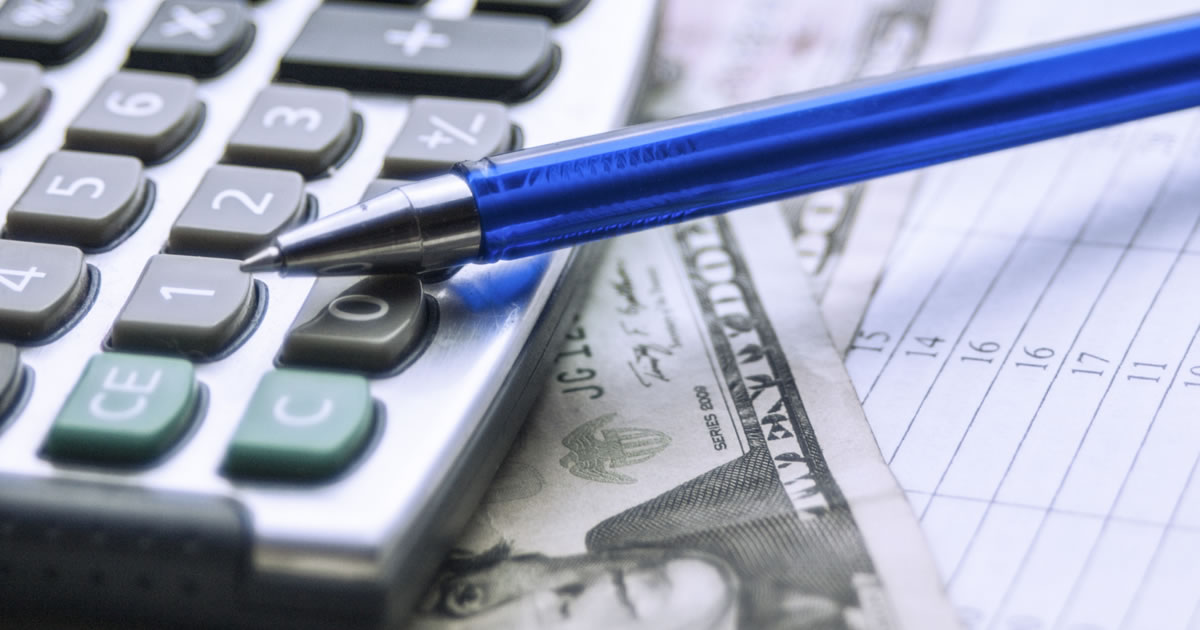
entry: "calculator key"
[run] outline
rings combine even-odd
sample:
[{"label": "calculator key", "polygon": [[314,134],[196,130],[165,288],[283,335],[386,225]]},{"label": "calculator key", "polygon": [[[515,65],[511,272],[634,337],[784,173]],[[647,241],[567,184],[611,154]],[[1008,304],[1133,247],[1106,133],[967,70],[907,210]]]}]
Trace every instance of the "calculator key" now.
[{"label": "calculator key", "polygon": [[232,477],[304,480],[316,480],[329,477],[346,468],[363,448],[370,435],[374,411],[367,381],[361,376],[288,369],[270,371],[262,378],[236,431],[226,455],[225,469]]},{"label": "calculator key", "polygon": [[89,46],[102,31],[106,18],[100,0],[11,0],[0,8],[0,56],[32,59],[47,65],[61,64],[69,60]]},{"label": "calculator key", "polygon": [[10,410],[15,403],[23,385],[23,369],[20,359],[19,352],[15,346],[8,344],[0,343],[0,420]]},{"label": "calculator key", "polygon": [[197,131],[203,119],[203,106],[196,96],[196,82],[189,77],[142,71],[122,71],[108,79],[66,131],[67,148],[132,155],[148,163],[162,161],[183,147]]},{"label": "calculator key", "polygon": [[112,346],[121,349],[136,349],[169,352],[200,358],[208,358],[217,355],[244,332],[253,315],[254,291],[251,277],[239,270],[238,262],[233,260],[162,254],[151,257],[142,275],[114,324],[111,335]]},{"label": "calculator key", "polygon": [[260,93],[228,143],[225,158],[234,163],[296,170],[309,177],[325,173],[349,153],[356,138],[355,118],[349,93],[343,90],[282,85],[270,85]]},{"label": "calculator key", "polygon": [[587,4],[588,0],[478,0],[476,4],[476,10],[537,15],[543,16],[557,22],[563,22],[573,17]]},{"label": "calculator key", "polygon": [[72,151],[61,151],[51,154],[7,215],[7,234],[14,238],[65,243],[88,248],[104,247],[124,235],[145,212],[149,193],[141,162],[131,157]]},{"label": "calculator key", "polygon": [[48,101],[49,91],[41,85],[42,71],[38,64],[26,61],[8,60],[0,62],[0,145],[10,142],[29,129],[36,120]]},{"label": "calculator key", "polygon": [[307,211],[303,177],[291,171],[227,165],[217,165],[209,170],[171,229],[168,246],[172,252],[215,255],[244,258],[276,234],[299,221]]},{"label": "calculator key", "polygon": [[359,277],[328,277],[317,280],[288,332],[280,357],[284,363],[333,367],[370,372],[380,372],[396,367],[415,347],[426,327],[426,306],[421,279],[410,275]]},{"label": "calculator key", "polygon": [[513,133],[505,106],[495,102],[459,99],[435,98],[417,98],[412,101],[407,121],[385,156],[384,171],[393,174],[412,174],[444,169],[460,161],[478,159],[511,149]]},{"label": "calculator key", "polygon": [[130,67],[184,73],[199,77],[212,77],[224,72],[243,56],[252,42],[255,30],[245,3],[239,0],[196,1],[192,0],[169,0],[162,4],[131,49],[126,65]]},{"label": "calculator key", "polygon": [[0,338],[18,341],[35,341],[50,335],[70,320],[86,297],[88,285],[87,272],[82,252],[74,247],[6,240],[0,240]]},{"label": "calculator key", "polygon": [[469,97],[513,101],[531,96],[553,73],[557,58],[547,22],[533,17],[476,16],[461,20],[427,19],[420,11],[368,5],[326,5],[314,12],[302,32],[280,63],[280,77],[307,82],[398,93]]},{"label": "calculator key", "polygon": [[409,182],[409,180],[386,178],[378,178],[370,182],[360,198],[360,202],[368,200],[381,195],[386,192]]},{"label": "calculator key", "polygon": [[93,356],[57,416],[46,439],[45,452],[50,458],[130,465],[146,463],[161,455],[179,440],[195,413],[198,389],[192,364],[180,359],[117,353],[104,353]]}]

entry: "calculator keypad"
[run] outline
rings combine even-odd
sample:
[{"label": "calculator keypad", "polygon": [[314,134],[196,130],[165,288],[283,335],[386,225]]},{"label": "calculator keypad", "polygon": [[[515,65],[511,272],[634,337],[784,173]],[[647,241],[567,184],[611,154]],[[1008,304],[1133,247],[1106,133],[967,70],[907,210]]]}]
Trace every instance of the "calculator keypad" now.
[{"label": "calculator keypad", "polygon": [[511,102],[527,98],[539,89],[552,74],[555,64],[555,50],[545,20],[500,16],[476,16],[461,20],[430,20],[418,11],[371,6],[326,5],[316,11],[280,64],[280,77],[299,81],[404,94],[419,94],[493,99]]},{"label": "calculator keypad", "polygon": [[0,343],[0,421],[4,418],[15,402],[21,388],[23,370],[18,349],[10,344]]},{"label": "calculator keypad", "polygon": [[284,363],[312,366],[324,366],[368,372],[382,372],[398,366],[410,353],[426,329],[427,310],[421,281],[417,276],[342,277],[321,278],[317,281],[288,332],[280,357]]},{"label": "calculator keypad", "polygon": [[0,61],[0,145],[7,143],[19,136],[36,120],[49,95],[48,91],[41,85],[42,71],[39,65],[25,61]]},{"label": "calculator keypad", "polygon": [[[376,421],[370,385],[385,382],[430,348],[439,323],[455,302],[438,303],[452,270],[421,276],[318,278],[301,305],[292,281],[255,282],[236,262],[281,232],[316,215],[316,197],[347,202],[340,187],[370,180],[367,197],[463,161],[521,148],[521,132],[510,117],[510,103],[533,98],[552,79],[561,59],[552,21],[568,20],[587,0],[478,0],[476,9],[458,19],[440,19],[420,8],[427,0],[295,3],[304,13],[257,0],[154,0],[145,4],[96,0],[0,0],[0,138],[11,201],[0,226],[0,421],[11,421],[27,390],[32,414],[48,413],[38,455],[59,465],[147,465],[164,461],[194,422],[202,424],[209,401],[226,417],[246,415],[219,474],[238,479],[321,480],[345,470],[361,457]],[[227,382],[243,360],[257,378],[273,359],[286,368],[271,372],[252,401]],[[103,349],[82,374],[68,406],[51,367],[74,361],[76,371],[95,348]],[[403,121],[399,132],[369,144],[373,158],[350,161],[367,120],[373,133]],[[291,310],[282,319],[266,305],[267,284],[281,291],[270,308]],[[533,124],[546,106],[536,103],[517,110]],[[254,330],[260,321],[287,324],[287,333]],[[188,364],[199,364],[212,400]],[[228,85],[235,70],[253,85]],[[564,122],[554,118],[545,129],[561,135]],[[28,154],[45,160],[14,168]],[[601,127],[596,109],[585,128]],[[49,410],[39,397],[60,396]],[[340,176],[328,185],[306,179]]]},{"label": "calculator keypad", "polygon": [[355,137],[354,114],[349,93],[338,89],[302,87],[286,85],[271,85],[260,93],[227,145],[226,159],[234,163],[295,170],[310,178],[322,174],[339,162],[352,147]]},{"label": "calculator keypad", "polygon": [[374,411],[367,380],[359,376],[288,369],[271,371],[263,377],[255,391],[228,449],[224,469],[233,477],[262,479],[315,480],[329,477],[344,469],[362,449],[370,436]]},{"label": "calculator keypad", "polygon": [[131,50],[126,65],[130,67],[183,73],[198,77],[216,76],[231,67],[247,50],[253,40],[254,28],[245,3],[240,0],[199,1],[195,0],[169,0],[161,5]]},{"label": "calculator keypad", "polygon": [[191,362],[179,359],[118,353],[103,353],[92,357],[54,422],[45,443],[46,453],[53,458],[133,465],[148,462],[161,454],[177,441],[194,414],[198,390]]},{"label": "calculator keypad", "polygon": [[73,316],[87,294],[87,273],[82,252],[74,247],[7,240],[0,240],[0,338],[24,342],[39,340],[54,333]]},{"label": "calculator keypad", "polygon": [[135,156],[148,163],[161,161],[177,151],[191,138],[203,120],[203,107],[196,97],[196,82],[189,77],[140,71],[123,71],[108,79],[67,130],[66,141],[68,148],[119,153]]},{"label": "calculator keypad", "polygon": [[421,97],[413,100],[404,126],[386,153],[384,171],[390,174],[403,175],[429,172],[448,168],[457,162],[477,159],[512,149],[513,130],[505,106],[495,102],[459,99]]},{"label": "calculator keypad", "polygon": [[105,22],[105,14],[102,9],[100,0],[10,0],[0,8],[0,56],[32,59],[48,65],[65,63],[88,47],[100,33]]},{"label": "calculator keypad", "polygon": [[50,155],[28,187],[10,210],[6,225],[8,236],[15,238],[65,243],[87,248],[99,248],[112,244],[114,240],[125,234],[146,209],[147,185],[140,160],[131,157],[72,151],[60,151]]},{"label": "calculator keypad", "polygon": [[209,170],[171,229],[168,246],[172,252],[202,254],[243,258],[285,228],[299,221],[306,211],[306,200],[303,177],[292,171],[218,164]]},{"label": "calculator keypad", "polygon": [[232,260],[161,254],[152,257],[113,326],[111,337],[112,345],[119,349],[139,349],[174,353],[197,358],[207,358],[219,354],[244,332],[252,317],[255,296],[251,277],[239,270],[237,261]]}]

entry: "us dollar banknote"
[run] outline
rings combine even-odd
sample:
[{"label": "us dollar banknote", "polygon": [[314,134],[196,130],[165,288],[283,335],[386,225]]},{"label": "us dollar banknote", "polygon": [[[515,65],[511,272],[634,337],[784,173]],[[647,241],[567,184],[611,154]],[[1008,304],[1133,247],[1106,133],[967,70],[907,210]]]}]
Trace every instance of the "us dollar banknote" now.
[{"label": "us dollar banknote", "polygon": [[721,628],[770,629],[957,628],[911,509],[882,460],[802,272],[796,268],[782,214],[767,208],[620,238],[605,253],[585,309],[573,321],[554,360],[553,377],[477,514],[416,613],[416,628]]}]

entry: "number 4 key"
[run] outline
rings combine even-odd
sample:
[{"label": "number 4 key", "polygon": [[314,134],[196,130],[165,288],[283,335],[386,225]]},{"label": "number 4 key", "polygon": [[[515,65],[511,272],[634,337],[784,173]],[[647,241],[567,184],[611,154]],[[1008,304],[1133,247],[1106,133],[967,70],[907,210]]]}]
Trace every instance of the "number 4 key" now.
[{"label": "number 4 key", "polygon": [[74,247],[0,240],[0,338],[16,341],[38,341],[62,329],[77,313],[87,294],[87,274],[82,252]]}]

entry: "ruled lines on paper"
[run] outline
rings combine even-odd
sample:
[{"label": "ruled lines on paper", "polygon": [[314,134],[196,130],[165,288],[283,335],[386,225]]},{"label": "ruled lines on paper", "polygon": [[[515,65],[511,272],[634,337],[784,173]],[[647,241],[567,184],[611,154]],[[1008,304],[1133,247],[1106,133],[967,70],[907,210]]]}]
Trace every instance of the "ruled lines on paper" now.
[{"label": "ruled lines on paper", "polygon": [[1200,628],[1200,340],[1200,113],[1192,110],[940,167],[926,172],[902,237],[846,360],[882,452],[920,518],[954,602],[968,628],[1039,629]]}]

